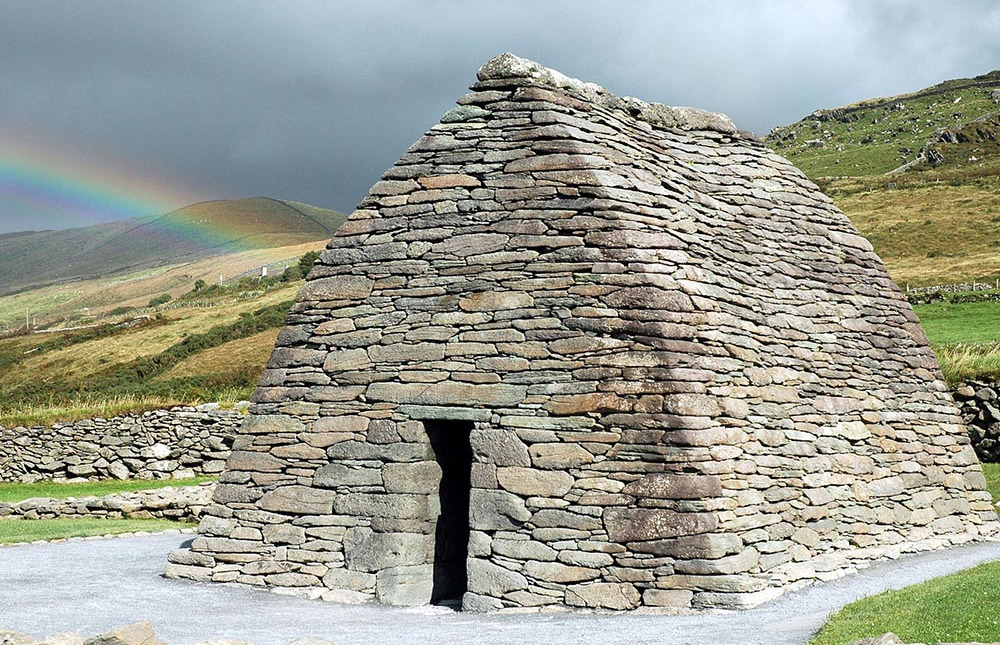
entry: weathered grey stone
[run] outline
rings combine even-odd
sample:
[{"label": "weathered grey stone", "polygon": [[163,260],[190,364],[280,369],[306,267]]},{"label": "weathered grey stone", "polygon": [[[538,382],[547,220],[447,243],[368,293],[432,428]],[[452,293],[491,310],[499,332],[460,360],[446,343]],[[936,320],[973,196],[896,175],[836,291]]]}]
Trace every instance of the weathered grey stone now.
[{"label": "weathered grey stone", "polygon": [[547,582],[562,583],[569,583],[595,579],[600,576],[600,572],[589,568],[566,565],[554,562],[546,562],[530,561],[525,564],[523,571],[525,575],[531,578]]},{"label": "weathered grey stone", "polygon": [[514,432],[489,428],[484,429],[476,428],[470,433],[470,442],[473,450],[478,460],[498,466],[530,466],[532,461],[527,447]]},{"label": "weathered grey stone", "polygon": [[367,466],[352,466],[339,463],[330,463],[318,469],[313,478],[313,485],[322,488],[334,488],[340,486],[374,486],[382,484],[382,474],[377,467]]},{"label": "weathered grey stone", "polygon": [[366,572],[376,572],[391,567],[399,567],[413,565],[422,565],[433,559],[433,537],[408,533],[376,533],[369,528],[359,527],[348,529],[344,537],[344,554],[349,569]]},{"label": "weathered grey stone", "polygon": [[467,562],[468,580],[468,591],[494,597],[498,597],[513,591],[528,589],[528,580],[521,574],[480,558],[472,558]]},{"label": "weathered grey stone", "polygon": [[356,516],[401,519],[429,520],[431,510],[428,504],[429,500],[426,495],[406,494],[379,494],[358,493],[337,497],[335,503],[336,513]]},{"label": "weathered grey stone", "polygon": [[433,565],[422,565],[418,566],[405,566],[382,569],[376,575],[376,596],[379,601],[386,604],[401,606],[425,605],[429,603],[433,589]]},{"label": "weathered grey stone", "polygon": [[85,640],[84,645],[161,645],[156,637],[151,622],[141,622],[120,627]]},{"label": "weathered grey stone", "polygon": [[[867,243],[838,209],[786,161],[718,115],[623,98],[506,54],[486,65],[472,94],[389,169],[329,244],[302,291],[254,397],[254,414],[240,433],[205,527],[178,574],[286,587],[297,593],[326,594],[293,586],[321,578],[352,603],[374,595],[385,602],[428,602],[433,554],[448,548],[452,494],[470,488],[468,557],[473,561],[466,610],[564,606],[599,608],[750,606],[783,586],[828,578],[862,560],[993,535],[1000,529],[959,414],[983,419],[976,445],[1000,453],[1000,413],[994,388],[976,384],[959,395],[964,410],[955,409],[918,319]],[[75,455],[34,453],[38,474],[102,471],[117,461],[135,471],[142,454],[159,453],[149,471],[182,472],[198,461],[160,438],[132,447],[129,440],[104,431]]]},{"label": "weathered grey stone", "polygon": [[538,468],[549,469],[567,469],[590,463],[594,460],[594,456],[581,445],[565,443],[543,443],[533,445],[529,449],[532,464]]},{"label": "weathered grey stone", "polygon": [[419,493],[428,494],[437,492],[440,487],[442,472],[440,465],[436,462],[429,461],[412,463],[393,463],[385,464],[383,471],[383,478],[387,492]]},{"label": "weathered grey stone", "polygon": [[681,475],[662,473],[655,473],[644,477],[627,485],[622,492],[628,495],[632,495],[642,498],[673,499],[700,499],[722,495],[721,479],[717,476]]},{"label": "weathered grey stone", "polygon": [[360,276],[349,276],[345,275],[309,280],[299,293],[300,300],[338,300],[343,299],[360,300],[370,295],[373,289],[374,281],[368,278]]},{"label": "weathered grey stone", "polygon": [[475,529],[482,530],[504,530],[516,528],[531,518],[532,514],[527,509],[523,500],[515,495],[502,491],[493,490],[473,489],[470,496],[470,526]]},{"label": "weathered grey stone", "polygon": [[530,540],[494,539],[491,543],[492,551],[499,555],[520,560],[556,561],[557,551],[541,542]]},{"label": "weathered grey stone", "polygon": [[285,524],[275,524],[266,526],[262,530],[263,540],[268,543],[275,544],[301,544],[306,541],[305,531],[302,527]]},{"label": "weathered grey stone", "polygon": [[644,541],[710,532],[718,526],[717,517],[711,513],[680,513],[666,509],[629,509],[609,508],[603,512],[604,524],[610,539],[616,542]]},{"label": "weathered grey stone", "polygon": [[555,471],[548,472],[522,467],[502,467],[497,469],[497,476],[500,486],[506,490],[524,496],[546,496],[561,497],[569,491],[574,481],[572,476],[567,473]]},{"label": "weathered grey stone", "polygon": [[332,569],[323,577],[323,582],[324,586],[334,589],[346,589],[356,591],[361,591],[374,590],[376,583],[376,577],[374,574],[355,571],[348,569]]},{"label": "weathered grey stone", "polygon": [[565,599],[566,603],[571,606],[618,610],[624,610],[636,608],[642,599],[641,593],[630,583],[614,583],[599,582],[587,584],[573,585],[567,588]]}]

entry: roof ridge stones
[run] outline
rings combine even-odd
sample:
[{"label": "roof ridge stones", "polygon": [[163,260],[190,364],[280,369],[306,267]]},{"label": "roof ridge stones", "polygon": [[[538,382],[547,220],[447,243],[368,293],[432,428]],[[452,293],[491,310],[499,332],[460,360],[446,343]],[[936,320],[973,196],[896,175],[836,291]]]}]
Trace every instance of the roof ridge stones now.
[{"label": "roof ridge stones", "polygon": [[738,134],[738,129],[730,118],[724,115],[692,107],[674,107],[655,102],[651,103],[634,97],[619,97],[602,86],[567,76],[556,70],[545,67],[538,63],[509,53],[503,53],[486,62],[477,72],[478,82],[472,90],[489,88],[498,85],[509,86],[514,79],[528,80],[537,85],[565,91],[579,96],[582,100],[595,103],[605,108],[622,110],[633,117],[658,128],[674,128],[684,130],[712,130],[727,134]]}]

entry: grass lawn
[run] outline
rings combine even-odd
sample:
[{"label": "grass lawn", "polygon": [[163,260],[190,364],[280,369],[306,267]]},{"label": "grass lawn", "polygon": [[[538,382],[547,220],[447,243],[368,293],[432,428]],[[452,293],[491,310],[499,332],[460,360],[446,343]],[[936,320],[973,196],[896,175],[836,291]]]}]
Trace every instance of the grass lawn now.
[{"label": "grass lawn", "polygon": [[943,302],[913,306],[920,319],[923,327],[932,343],[937,344],[960,344],[997,343],[1000,339],[1000,302],[952,303]]},{"label": "grass lawn", "polygon": [[107,519],[88,519],[61,519],[39,520],[6,519],[0,520],[0,544],[61,539],[73,537],[83,537],[146,531],[153,532],[171,529],[189,528],[196,525],[165,520]]},{"label": "grass lawn", "polygon": [[1000,606],[1000,562],[990,562],[960,573],[935,579],[900,590],[886,592],[848,605],[832,617],[813,640],[810,645],[838,645],[892,631],[906,643],[973,642],[987,643],[1000,641],[1000,616],[995,609]]},{"label": "grass lawn", "polygon": [[170,486],[191,486],[215,480],[211,477],[198,477],[189,479],[173,480],[118,480],[92,481],[76,483],[61,483],[46,481],[28,484],[18,483],[10,483],[0,484],[0,502],[14,502],[36,497],[41,497],[61,499],[70,497],[100,496],[127,491],[148,490]]},{"label": "grass lawn", "polygon": [[944,302],[924,305],[915,305],[914,308],[937,356],[946,380],[953,385],[975,378],[987,378],[1000,379],[1000,303],[995,302],[951,303]]}]

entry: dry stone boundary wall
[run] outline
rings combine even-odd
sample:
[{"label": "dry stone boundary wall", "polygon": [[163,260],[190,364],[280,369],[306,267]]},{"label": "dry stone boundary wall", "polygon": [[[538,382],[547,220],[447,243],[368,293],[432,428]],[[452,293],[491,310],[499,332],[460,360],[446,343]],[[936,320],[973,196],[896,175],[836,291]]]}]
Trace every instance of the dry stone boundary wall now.
[{"label": "dry stone boundary wall", "polygon": [[116,493],[104,496],[92,496],[62,499],[46,498],[36,498],[10,503],[0,502],[0,519],[16,518],[25,519],[54,519],[87,517],[96,518],[162,519],[187,522],[198,522],[205,506],[211,502],[214,484],[203,484],[196,486],[169,487],[153,490]]},{"label": "dry stone boundary wall", "polygon": [[46,479],[165,479],[217,474],[223,470],[237,428],[244,418],[242,404],[231,410],[223,410],[213,403],[196,407],[181,407],[113,417],[88,419],[66,424],[47,426],[0,428],[0,482],[31,481]]},{"label": "dry stone boundary wall", "polygon": [[980,461],[987,463],[1000,463],[1000,384],[971,381],[955,389],[953,393],[956,402],[960,407],[963,419],[968,428],[970,439]]}]

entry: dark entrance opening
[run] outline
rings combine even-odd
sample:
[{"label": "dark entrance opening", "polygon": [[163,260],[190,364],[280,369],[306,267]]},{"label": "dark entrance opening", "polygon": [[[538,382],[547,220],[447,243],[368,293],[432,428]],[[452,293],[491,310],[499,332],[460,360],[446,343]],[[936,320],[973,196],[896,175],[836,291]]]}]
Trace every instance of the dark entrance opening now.
[{"label": "dark entrance opening", "polygon": [[442,471],[439,493],[440,513],[436,524],[432,603],[461,607],[461,599],[467,588],[466,562],[468,554],[472,451],[470,443],[471,422],[455,421],[425,421],[425,428],[437,461]]}]

